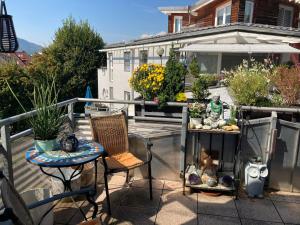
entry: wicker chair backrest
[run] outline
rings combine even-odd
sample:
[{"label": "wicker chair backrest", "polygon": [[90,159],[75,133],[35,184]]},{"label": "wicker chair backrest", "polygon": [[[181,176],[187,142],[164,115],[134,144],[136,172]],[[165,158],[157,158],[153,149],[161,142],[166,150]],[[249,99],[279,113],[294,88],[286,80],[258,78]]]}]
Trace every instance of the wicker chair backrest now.
[{"label": "wicker chair backrest", "polygon": [[94,142],[95,141],[99,142],[110,156],[120,154],[129,151],[128,134],[126,119],[124,114],[115,115],[100,117],[90,118]]}]

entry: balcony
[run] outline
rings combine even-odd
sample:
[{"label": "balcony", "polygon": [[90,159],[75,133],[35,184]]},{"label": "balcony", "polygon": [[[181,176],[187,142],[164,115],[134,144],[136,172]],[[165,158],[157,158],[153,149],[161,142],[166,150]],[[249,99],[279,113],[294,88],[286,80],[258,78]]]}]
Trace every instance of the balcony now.
[{"label": "balcony", "polygon": [[[228,194],[211,196],[201,192],[195,192],[187,190],[183,196],[183,184],[180,176],[183,166],[183,148],[186,130],[187,112],[187,105],[183,103],[169,103],[170,106],[179,106],[183,108],[181,116],[176,118],[164,118],[161,113],[158,117],[145,112],[144,105],[155,105],[156,102],[105,100],[76,98],[58,104],[68,109],[66,116],[72,124],[76,125],[76,136],[82,139],[92,139],[89,124],[84,114],[74,113],[74,106],[82,102],[91,101],[97,103],[116,104],[124,106],[133,105],[141,105],[142,111],[141,115],[130,117],[129,122],[129,133],[137,133],[151,139],[154,145],[152,149],[153,155],[153,200],[149,201],[148,190],[148,183],[143,169],[134,170],[128,183],[126,183],[126,173],[120,173],[109,177],[109,189],[111,200],[112,215],[108,217],[103,181],[103,169],[99,168],[98,173],[96,201],[99,207],[97,216],[103,224],[136,224],[140,225],[149,224],[234,224],[298,224],[300,220],[300,200],[299,187],[297,179],[293,180],[293,176],[297,177],[299,169],[297,165],[297,145],[299,137],[299,124],[284,121],[276,116],[282,112],[295,112],[291,109],[263,109],[268,115],[263,118],[249,120],[245,127],[244,141],[242,147],[245,158],[250,157],[253,152],[261,147],[264,155],[271,146],[270,142],[272,135],[270,135],[272,124],[278,123],[282,131],[278,144],[282,146],[286,143],[285,149],[296,148],[290,157],[293,167],[284,167],[289,164],[285,155],[284,162],[280,164],[276,159],[272,165],[271,176],[268,184],[272,187],[276,186],[283,191],[266,190],[264,199],[249,199],[246,195],[242,186],[239,192],[239,200]],[[5,150],[2,154],[0,167],[13,182],[16,189],[20,193],[30,189],[43,188],[51,188],[52,183],[49,177],[42,174],[37,167],[26,162],[24,155],[25,150],[33,145],[32,129],[11,135],[9,130],[11,125],[19,121],[24,120],[35,113],[34,111],[29,113],[16,116],[0,121],[1,131],[1,142]],[[66,201],[58,204],[54,210],[54,224],[79,224],[83,219],[74,203]],[[87,218],[91,220],[92,212],[92,207],[88,202],[78,198],[76,202],[86,214]],[[191,140],[187,138],[186,158],[191,159]],[[141,143],[133,141],[131,147],[138,151]],[[220,144],[221,140],[217,137],[212,144]],[[256,111],[261,109],[244,107],[245,109]],[[291,138],[295,141],[295,146],[288,142]],[[287,170],[293,175],[287,178]]]}]

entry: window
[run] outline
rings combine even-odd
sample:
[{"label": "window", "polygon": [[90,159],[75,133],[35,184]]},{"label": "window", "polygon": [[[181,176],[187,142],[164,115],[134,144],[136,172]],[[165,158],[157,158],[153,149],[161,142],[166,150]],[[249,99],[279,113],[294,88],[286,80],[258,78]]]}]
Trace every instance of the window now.
[{"label": "window", "polygon": [[288,27],[292,27],[293,15],[293,8],[288,6],[280,5],[279,7],[278,24],[279,26]]},{"label": "window", "polygon": [[181,16],[175,16],[174,19],[174,30],[173,28],[174,33],[176,33],[181,32],[182,24],[183,17]]},{"label": "window", "polygon": [[231,3],[230,3],[228,4],[227,4],[218,8],[217,7],[216,13],[215,24],[216,26],[221,25],[229,24],[231,20]]},{"label": "window", "polygon": [[126,91],[125,91],[124,92],[124,100],[128,101],[131,99],[130,95],[131,97],[130,92]]},{"label": "window", "polygon": [[130,63],[130,59],[131,55],[130,52],[124,52],[124,71],[126,72],[130,72],[130,65],[131,67]]},{"label": "window", "polygon": [[148,62],[148,51],[146,50],[141,50],[139,54],[139,65],[147,64]]},{"label": "window", "polygon": [[253,1],[247,0],[245,4],[245,8],[244,21],[246,23],[252,23],[253,21],[253,17],[254,3]]},{"label": "window", "polygon": [[113,87],[109,87],[109,96],[110,100],[113,100],[114,98],[113,91]]}]

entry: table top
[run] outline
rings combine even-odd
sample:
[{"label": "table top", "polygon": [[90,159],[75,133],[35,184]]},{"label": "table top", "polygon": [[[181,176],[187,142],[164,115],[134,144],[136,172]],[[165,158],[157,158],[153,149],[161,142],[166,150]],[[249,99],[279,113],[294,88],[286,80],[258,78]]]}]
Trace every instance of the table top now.
[{"label": "table top", "polygon": [[83,140],[79,140],[79,145],[77,151],[72,153],[59,150],[53,151],[40,151],[33,147],[27,150],[25,156],[26,160],[31,163],[37,165],[41,167],[65,167],[78,166],[95,160],[100,157],[106,153],[102,145],[96,142],[92,141]]}]

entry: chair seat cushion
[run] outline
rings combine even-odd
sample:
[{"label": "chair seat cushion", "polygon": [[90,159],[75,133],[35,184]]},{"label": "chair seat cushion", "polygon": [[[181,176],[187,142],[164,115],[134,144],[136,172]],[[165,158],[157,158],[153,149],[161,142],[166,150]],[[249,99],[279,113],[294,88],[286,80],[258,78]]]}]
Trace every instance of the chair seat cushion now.
[{"label": "chair seat cushion", "polygon": [[106,160],[108,167],[111,170],[125,170],[130,169],[143,165],[144,163],[143,161],[136,157],[131,153],[127,152],[123,153],[111,156],[112,157],[107,157]]}]

